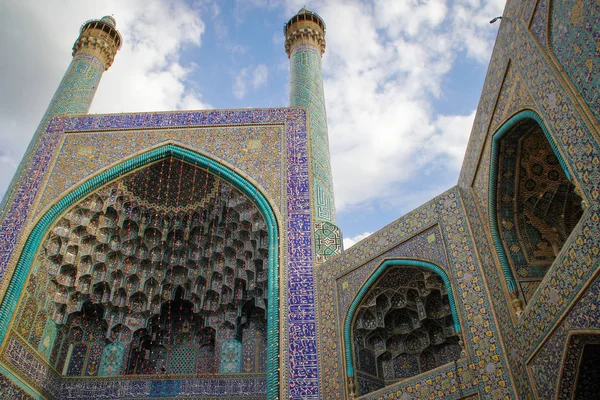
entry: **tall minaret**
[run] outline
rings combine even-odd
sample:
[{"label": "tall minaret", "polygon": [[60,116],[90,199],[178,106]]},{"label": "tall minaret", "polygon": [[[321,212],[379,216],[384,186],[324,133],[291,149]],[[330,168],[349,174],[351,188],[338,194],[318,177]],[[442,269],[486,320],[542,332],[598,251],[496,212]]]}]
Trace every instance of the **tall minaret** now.
[{"label": "tall minaret", "polygon": [[65,115],[84,114],[88,112],[103,72],[107,70],[112,64],[115,56],[121,45],[121,35],[116,29],[116,20],[110,16],[106,16],[98,20],[90,20],[82,25],[79,35],[73,47],[73,58],[48,107],[11,182],[0,206],[0,221],[6,211],[5,205],[12,198],[25,169],[29,163],[40,137],[46,129],[49,121],[53,117]]},{"label": "tall minaret", "polygon": [[307,109],[309,118],[310,140],[311,145],[312,191],[315,222],[315,246],[317,263],[323,263],[329,256],[341,253],[341,232],[335,225],[336,219],[328,136],[326,112],[321,67],[321,58],[325,51],[325,23],[320,16],[304,7],[288,21],[284,28],[285,40],[285,49],[290,59],[290,106],[302,106]]}]

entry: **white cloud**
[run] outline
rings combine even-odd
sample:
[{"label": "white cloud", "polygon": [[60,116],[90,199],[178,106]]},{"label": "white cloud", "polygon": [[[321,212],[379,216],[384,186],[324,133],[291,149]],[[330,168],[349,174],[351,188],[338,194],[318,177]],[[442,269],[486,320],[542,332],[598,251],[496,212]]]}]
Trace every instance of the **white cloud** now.
[{"label": "white cloud", "polygon": [[236,77],[233,86],[233,94],[236,99],[241,99],[245,96],[246,92],[248,76],[248,68],[242,68]]},{"label": "white cloud", "polygon": [[461,167],[465,151],[475,116],[475,109],[471,114],[466,116],[452,115],[451,116],[443,115],[438,117],[435,122],[435,133],[428,138],[424,151],[430,151],[436,154],[446,156],[446,165],[453,170],[457,170]]},{"label": "white cloud", "polygon": [[123,38],[123,45],[116,57],[113,66],[104,74],[90,111],[98,113],[144,111],[210,107],[186,80],[194,65],[182,65],[179,57],[183,46],[200,46],[205,27],[199,13],[194,11],[182,0],[148,2],[141,0],[124,1],[113,0],[81,2],[76,0],[64,1],[47,1],[24,0],[2,2],[0,9],[4,21],[0,28],[0,33],[4,39],[0,44],[0,53],[12,55],[2,58],[0,80],[0,125],[2,129],[0,133],[0,193],[4,192],[47,105],[71,58],[70,44],[75,41],[82,22],[109,14],[113,14]]},{"label": "white cloud", "polygon": [[256,67],[253,74],[252,85],[255,89],[265,85],[267,81],[268,77],[268,69],[266,65],[262,64]]},{"label": "white cloud", "polygon": [[345,250],[346,250],[358,242],[364,239],[372,234],[372,232],[365,232],[363,233],[350,238],[344,238],[343,241],[343,245]]},{"label": "white cloud", "polygon": [[234,81],[232,92],[234,97],[238,99],[241,99],[245,97],[249,84],[252,88],[257,89],[266,84],[268,77],[268,67],[264,64],[260,64],[251,71],[249,67],[242,68],[239,72]]},{"label": "white cloud", "polygon": [[[433,185],[416,193],[413,184],[417,175],[433,181],[439,177],[423,175],[435,167],[453,171],[452,179],[456,179],[464,153],[474,114],[436,116],[433,111],[433,100],[443,95],[444,82],[455,66],[457,57],[466,55],[471,61],[485,65],[490,55],[497,28],[488,22],[491,17],[501,13],[501,0],[483,4],[476,0],[384,1],[367,2],[334,0],[318,2],[312,6],[327,22],[327,49],[323,61],[324,81],[337,212],[353,212],[370,202],[387,203],[419,195],[416,205],[429,199],[431,187],[449,188],[457,180],[447,180],[441,185]],[[288,6],[295,10],[299,3]]]},{"label": "white cloud", "polygon": [[[502,13],[504,0],[421,0],[393,1],[317,0],[310,4],[327,22],[327,49],[323,61],[324,80],[337,209],[341,213],[366,209],[376,203],[417,205],[456,182],[451,179],[434,182],[417,190],[412,185],[415,181],[435,178],[434,169],[458,173],[474,114],[435,116],[434,99],[444,97],[444,83],[456,67],[458,57],[464,57],[483,66],[487,63],[499,24],[489,25],[489,19]],[[208,108],[199,84],[189,81],[195,65],[181,63],[179,56],[184,46],[201,46],[205,25],[200,16],[213,17],[217,36],[235,57],[247,48],[230,40],[229,35],[237,20],[226,20],[218,3],[199,2],[206,12],[191,9],[182,0],[146,2],[141,0],[89,2],[66,1],[62,3],[28,1],[1,3],[0,10],[6,21],[0,26],[0,32],[6,40],[0,43],[1,53],[11,55],[0,60],[3,73],[0,77],[0,123],[3,128],[0,134],[0,194],[4,190],[32,133],[67,65],[70,55],[69,43],[74,42],[80,22],[113,13],[124,38],[124,45],[111,68],[104,76],[91,112],[113,112]],[[239,99],[264,86],[269,78],[269,67],[274,75],[289,62],[281,50],[281,63],[267,67],[263,60],[250,59],[245,67],[237,70],[232,89],[233,96]],[[284,21],[305,4],[305,0],[291,0],[283,3],[272,0],[253,0],[234,3],[239,16],[247,16],[251,7],[280,8]],[[52,34],[48,34],[48,21],[53,21]]]}]

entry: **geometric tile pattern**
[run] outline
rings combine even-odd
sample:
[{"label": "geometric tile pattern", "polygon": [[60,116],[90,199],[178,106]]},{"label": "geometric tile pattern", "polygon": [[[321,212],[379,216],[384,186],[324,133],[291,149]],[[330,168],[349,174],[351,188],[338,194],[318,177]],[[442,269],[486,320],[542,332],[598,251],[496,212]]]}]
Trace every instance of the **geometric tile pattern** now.
[{"label": "geometric tile pattern", "polygon": [[531,31],[534,36],[542,46],[543,48],[547,48],[548,44],[547,37],[548,31],[548,8],[550,0],[539,0],[536,5],[533,17],[531,21],[530,28]]},{"label": "geometric tile pattern", "polygon": [[102,356],[99,371],[99,376],[112,376],[117,375],[120,373],[124,355],[125,347],[122,343],[113,343],[105,346]]},{"label": "geometric tile pattern", "polygon": [[242,345],[238,340],[234,339],[229,339],[221,345],[221,361],[220,365],[219,372],[228,373],[241,372],[242,364]]},{"label": "geometric tile pattern", "polygon": [[535,391],[538,398],[550,398],[571,399],[570,392],[575,388],[577,377],[576,369],[569,367],[579,366],[579,360],[585,343],[597,343],[600,331],[600,308],[597,304],[600,297],[600,282],[597,278],[579,300],[565,319],[545,341],[543,346],[535,354],[527,365],[526,372],[530,375],[535,386]]},{"label": "geometric tile pattern", "polygon": [[329,257],[341,254],[342,250],[342,234],[338,227],[328,222],[317,221],[315,224],[315,260],[316,264],[320,264],[326,261]]},{"label": "geometric tile pattern", "polygon": [[0,391],[5,399],[18,400],[24,400],[35,399],[30,394],[26,392],[14,383],[8,378],[0,373]]},{"label": "geometric tile pattern", "polygon": [[600,5],[597,1],[581,0],[562,0],[552,2],[552,10],[550,26],[550,40],[552,50],[581,96],[585,100],[596,119],[600,121],[600,91],[596,89],[600,88],[600,52],[598,48],[598,25],[600,25]]}]

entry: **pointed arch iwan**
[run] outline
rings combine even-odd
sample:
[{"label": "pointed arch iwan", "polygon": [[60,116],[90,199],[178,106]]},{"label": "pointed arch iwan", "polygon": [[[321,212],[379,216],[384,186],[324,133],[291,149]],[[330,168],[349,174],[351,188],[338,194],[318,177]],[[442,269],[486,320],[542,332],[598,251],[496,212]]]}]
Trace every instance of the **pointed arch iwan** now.
[{"label": "pointed arch iwan", "polygon": [[276,398],[279,394],[279,319],[278,250],[279,235],[277,221],[272,207],[262,193],[250,182],[230,168],[204,155],[174,144],[167,144],[131,158],[91,178],[63,197],[42,216],[33,229],[27,240],[21,253],[12,278],[0,307],[0,344],[4,341],[21,293],[38,249],[52,223],[70,207],[107,183],[146,165],[170,157],[174,157],[205,169],[234,186],[251,199],[263,214],[268,228],[269,246],[268,308],[267,335],[267,398]]},{"label": "pointed arch iwan", "polygon": [[429,262],[410,259],[393,259],[385,261],[380,265],[363,285],[354,299],[349,309],[344,322],[344,337],[347,377],[352,378],[355,376],[352,340],[351,342],[352,324],[358,307],[373,285],[390,267],[399,266],[417,267],[429,270],[439,275],[442,279],[447,292],[452,316],[454,329],[457,334],[461,332],[459,319],[450,279],[444,270],[437,266]]},{"label": "pointed arch iwan", "polygon": [[512,272],[504,246],[502,241],[498,224],[497,203],[497,184],[500,154],[501,141],[506,134],[510,133],[517,124],[527,119],[532,119],[539,125],[542,131],[568,180],[571,180],[571,175],[566,163],[558,149],[555,142],[540,116],[532,110],[524,110],[515,115],[502,125],[492,137],[492,141],[488,195],[488,209],[490,228],[493,241],[503,272],[504,278],[509,292],[517,297],[517,284]]}]

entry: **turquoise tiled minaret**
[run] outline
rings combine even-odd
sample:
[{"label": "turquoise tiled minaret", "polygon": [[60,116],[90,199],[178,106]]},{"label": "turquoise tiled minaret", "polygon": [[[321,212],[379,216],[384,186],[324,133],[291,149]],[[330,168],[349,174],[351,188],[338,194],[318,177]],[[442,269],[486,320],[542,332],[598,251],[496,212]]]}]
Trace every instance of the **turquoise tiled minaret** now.
[{"label": "turquoise tiled minaret", "polygon": [[316,263],[322,263],[330,256],[341,253],[341,231],[335,226],[336,218],[328,136],[326,112],[321,66],[321,58],[325,50],[325,23],[320,16],[306,8],[302,8],[284,27],[286,51],[290,59],[290,105],[304,107],[308,112],[310,135],[310,149],[312,173],[311,186],[315,225],[314,229],[315,235]]},{"label": "turquoise tiled minaret", "polygon": [[0,207],[0,219],[6,211],[6,205],[13,196],[17,187],[17,183],[21,181],[23,172],[29,163],[40,137],[46,129],[48,123],[51,118],[65,115],[84,114],[88,112],[103,72],[107,70],[112,64],[115,56],[121,45],[121,35],[116,29],[116,20],[110,16],[106,16],[98,20],[90,20],[82,25],[79,36],[73,46],[73,58],[48,107],[11,182]]}]

